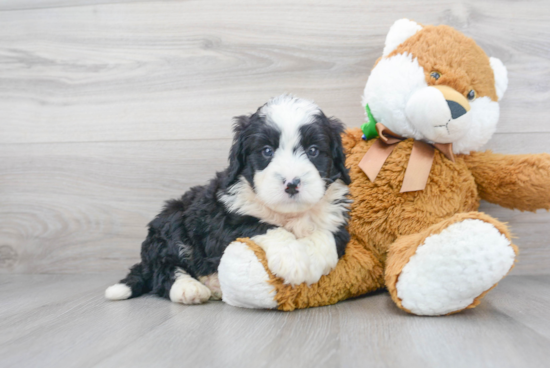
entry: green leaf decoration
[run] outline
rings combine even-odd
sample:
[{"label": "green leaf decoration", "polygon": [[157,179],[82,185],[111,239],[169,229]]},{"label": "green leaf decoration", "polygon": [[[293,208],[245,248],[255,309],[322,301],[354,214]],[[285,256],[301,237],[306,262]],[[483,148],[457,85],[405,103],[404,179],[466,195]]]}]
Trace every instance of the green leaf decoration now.
[{"label": "green leaf decoration", "polygon": [[376,122],[371,112],[369,105],[367,104],[365,107],[367,114],[368,118],[368,122],[364,124],[361,125],[361,129],[365,137],[365,140],[368,140],[376,138],[379,136],[377,131],[376,128]]}]

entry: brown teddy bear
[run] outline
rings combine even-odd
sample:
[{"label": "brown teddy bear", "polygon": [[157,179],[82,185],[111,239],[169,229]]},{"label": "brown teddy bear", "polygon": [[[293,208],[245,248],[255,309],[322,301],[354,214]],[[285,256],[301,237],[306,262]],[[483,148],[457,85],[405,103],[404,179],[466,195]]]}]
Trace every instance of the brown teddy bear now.
[{"label": "brown teddy bear", "polygon": [[378,60],[366,84],[363,99],[369,122],[360,129],[349,129],[343,137],[351,179],[350,196],[352,200],[349,225],[351,240],[344,255],[333,271],[314,284],[290,285],[270,271],[264,251],[250,239],[239,239],[228,247],[221,261],[219,275],[224,301],[232,305],[254,308],[276,308],[287,311],[299,308],[327,305],[385,287],[399,308],[418,315],[443,315],[474,307],[512,268],[518,251],[505,224],[477,210],[481,199],[509,208],[532,211],[541,208],[550,209],[550,155],[505,155],[476,151],[489,140],[496,128],[499,112],[498,102],[507,88],[507,71],[498,59],[488,57],[474,41],[449,26],[423,26],[404,18],[396,22],[388,33],[382,57]]}]

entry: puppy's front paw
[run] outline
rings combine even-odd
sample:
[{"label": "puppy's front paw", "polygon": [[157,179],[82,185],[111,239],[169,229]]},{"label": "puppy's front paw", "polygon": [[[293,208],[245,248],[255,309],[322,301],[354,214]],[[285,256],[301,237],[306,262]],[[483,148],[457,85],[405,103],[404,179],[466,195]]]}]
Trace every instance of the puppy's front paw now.
[{"label": "puppy's front paw", "polygon": [[302,244],[297,241],[295,235],[283,228],[270,229],[266,234],[255,237],[251,239],[265,251],[269,269],[277,276],[283,278],[285,282],[293,285],[297,285],[306,282],[311,283],[311,277],[309,277],[310,265],[309,257],[306,249]]},{"label": "puppy's front paw", "polygon": [[305,282],[309,285],[317,282],[322,276],[327,274],[335,267],[338,260],[334,238],[330,232],[314,232],[310,236],[302,238],[296,238],[296,236],[283,228],[277,228],[268,231],[265,235],[257,236],[251,239],[264,249],[268,263],[269,268],[275,275],[284,279],[286,283],[297,285]]},{"label": "puppy's front paw", "polygon": [[170,298],[172,302],[187,304],[200,304],[206,302],[210,298],[212,294],[209,288],[187,274],[183,274],[178,276],[170,290]]},{"label": "puppy's front paw", "polygon": [[296,236],[291,232],[281,227],[278,228],[270,229],[263,235],[257,235],[251,239],[262,248],[267,251],[267,247],[276,246],[282,244],[287,244],[296,240]]},{"label": "puppy's front paw", "polygon": [[336,266],[338,262],[338,256],[333,235],[328,232],[316,232],[309,237],[297,240],[307,248],[310,260],[310,272],[313,278],[319,279],[324,275],[328,275]]},{"label": "puppy's front paw", "polygon": [[313,239],[307,238],[297,239],[295,235],[283,228],[276,228],[269,231],[265,234],[251,239],[265,251],[269,269],[277,276],[283,278],[287,284],[296,285],[306,282],[309,285],[317,282],[326,271],[325,261],[316,254],[312,254],[311,250],[317,247]]},{"label": "puppy's front paw", "polygon": [[284,279],[287,284],[297,285],[305,282],[309,284],[316,282],[319,279],[311,273],[310,260],[306,249],[298,242],[295,241],[287,244],[280,244],[275,247],[270,247],[266,252],[266,256],[269,268],[275,275]]},{"label": "puppy's front paw", "polygon": [[222,298],[222,293],[218,276],[218,274],[216,273],[210,275],[201,277],[200,276],[199,281],[203,284],[208,287],[208,288],[211,292],[211,299],[214,300],[221,300]]}]

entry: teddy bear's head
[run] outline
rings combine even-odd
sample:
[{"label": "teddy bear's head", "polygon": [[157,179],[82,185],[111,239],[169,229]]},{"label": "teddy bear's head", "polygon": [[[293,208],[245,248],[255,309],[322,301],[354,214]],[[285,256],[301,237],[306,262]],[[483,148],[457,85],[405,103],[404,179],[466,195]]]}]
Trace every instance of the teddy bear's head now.
[{"label": "teddy bear's head", "polygon": [[367,81],[362,100],[363,106],[367,106],[375,120],[402,137],[418,139],[433,143],[453,143],[453,153],[467,153],[478,149],[488,141],[494,132],[499,118],[499,109],[498,100],[502,98],[508,84],[506,68],[498,58],[489,58],[481,48],[472,40],[453,28],[444,25],[436,26],[423,26],[407,19],[401,19],[394,23],[387,36],[382,57],[378,60]]}]

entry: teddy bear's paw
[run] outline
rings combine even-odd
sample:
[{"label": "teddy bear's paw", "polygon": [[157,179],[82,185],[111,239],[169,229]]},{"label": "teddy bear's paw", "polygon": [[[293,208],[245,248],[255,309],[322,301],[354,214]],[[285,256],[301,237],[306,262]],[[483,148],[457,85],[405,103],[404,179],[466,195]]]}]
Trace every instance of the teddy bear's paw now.
[{"label": "teddy bear's paw", "polygon": [[440,233],[429,236],[410,259],[403,269],[396,284],[397,294],[402,303],[403,307],[418,315],[443,315],[461,310],[471,305],[477,297],[492,287],[506,275],[514,264],[515,253],[508,238],[495,228],[492,224],[476,219],[467,219],[451,225]]},{"label": "teddy bear's paw", "polygon": [[177,274],[177,276],[175,281],[170,290],[170,294],[169,295],[172,302],[187,304],[200,304],[206,302],[211,297],[211,293],[210,289],[197,280],[193,278],[189,275],[183,272]]},{"label": "teddy bear's paw", "polygon": [[272,309],[277,307],[277,303],[274,298],[276,293],[275,289],[269,282],[269,276],[264,267],[255,254],[245,243],[234,241],[226,249],[221,259],[218,271],[218,275],[222,296],[222,300],[228,304],[239,307],[252,308],[263,308]]}]

